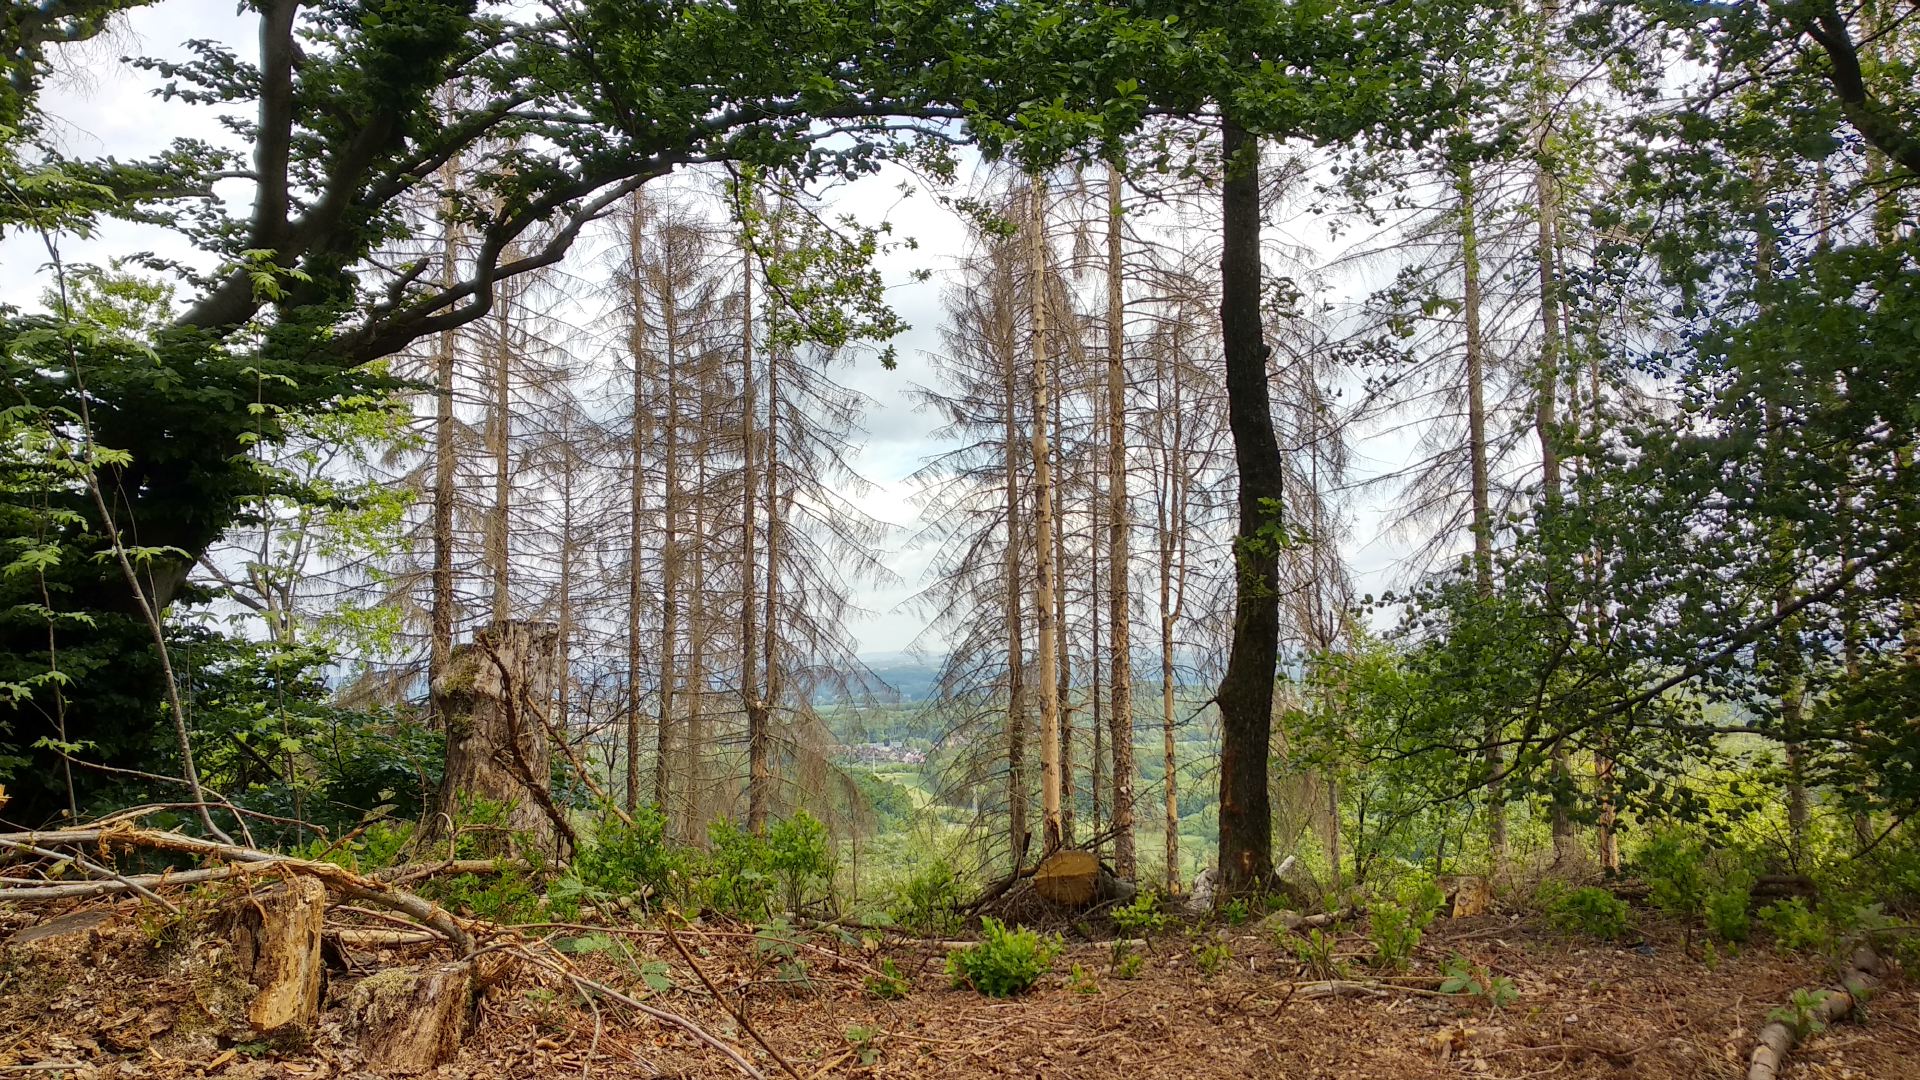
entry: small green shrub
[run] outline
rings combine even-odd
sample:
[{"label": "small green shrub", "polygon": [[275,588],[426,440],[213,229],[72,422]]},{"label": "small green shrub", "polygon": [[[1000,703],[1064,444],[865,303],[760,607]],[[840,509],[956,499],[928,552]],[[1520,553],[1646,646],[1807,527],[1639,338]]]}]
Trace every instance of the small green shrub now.
[{"label": "small green shrub", "polygon": [[908,981],[901,974],[891,958],[882,958],[877,965],[878,975],[869,977],[866,981],[866,990],[870,996],[883,1000],[897,1000],[906,996],[910,988]]},{"label": "small green shrub", "polygon": [[1728,881],[1723,887],[1709,891],[1704,898],[1703,914],[1707,928],[1713,938],[1728,942],[1746,942],[1750,934],[1749,906],[1751,901],[1750,879],[1740,878]]},{"label": "small green shrub", "polygon": [[1770,1011],[1767,1017],[1768,1021],[1783,1023],[1794,1032],[1796,1040],[1802,1040],[1823,1030],[1825,1025],[1818,1017],[1818,1011],[1827,996],[1826,990],[1795,989],[1787,1003]]},{"label": "small green shrub", "polygon": [[1627,904],[1603,888],[1589,886],[1563,892],[1548,902],[1547,915],[1552,925],[1565,932],[1584,934],[1604,940],[1616,940],[1624,934],[1628,926],[1629,910]]},{"label": "small green shrub", "polygon": [[1439,988],[1440,992],[1483,999],[1492,1010],[1498,1010],[1518,999],[1518,992],[1511,978],[1493,975],[1484,967],[1473,963],[1456,953],[1445,963],[1445,977]]},{"label": "small green shrub", "polygon": [[1144,967],[1145,956],[1134,951],[1132,944],[1124,941],[1115,941],[1112,945],[1110,968],[1115,977],[1124,980],[1131,980],[1138,977]]},{"label": "small green shrub", "polygon": [[827,827],[807,811],[799,810],[790,817],[775,823],[768,828],[766,845],[769,869],[782,886],[786,902],[791,910],[798,911],[811,902],[829,898],[836,864]]},{"label": "small green shrub", "polygon": [[1703,846],[1691,835],[1682,829],[1668,828],[1654,833],[1642,848],[1636,860],[1649,887],[1649,898],[1653,905],[1668,914],[1686,916],[1699,912],[1707,891],[1702,869],[1705,856]]},{"label": "small green shrub", "polygon": [[949,954],[946,971],[956,988],[970,987],[989,997],[1008,997],[1024,992],[1049,970],[1064,946],[1057,935],[1043,937],[1026,928],[1009,929],[997,919],[987,917],[982,920],[984,937],[977,945]]},{"label": "small green shrub", "polygon": [[1072,991],[1079,994],[1090,995],[1100,993],[1100,988],[1098,982],[1091,972],[1078,963],[1071,964],[1069,986]]},{"label": "small green shrub", "polygon": [[1422,927],[1416,924],[1413,914],[1398,904],[1382,902],[1374,905],[1369,911],[1369,936],[1375,950],[1374,966],[1391,971],[1400,971],[1406,968],[1422,936]]},{"label": "small green shrub", "polygon": [[960,882],[951,864],[942,859],[923,866],[910,875],[899,887],[888,907],[888,913],[895,923],[914,932],[931,936],[946,936],[959,927]]},{"label": "small green shrub", "polygon": [[765,841],[724,818],[709,825],[709,851],[704,862],[694,873],[697,893],[704,905],[714,910],[756,920],[770,915],[775,878],[769,867],[770,857]]},{"label": "small green shrub", "polygon": [[1130,936],[1150,936],[1165,932],[1171,923],[1171,916],[1163,910],[1159,895],[1151,890],[1140,894],[1129,904],[1115,909],[1112,914],[1113,921],[1118,929]]},{"label": "small green shrub", "polygon": [[628,894],[644,890],[654,895],[664,895],[674,861],[664,842],[664,820],[652,805],[643,805],[631,814],[632,826],[611,815],[601,821],[588,842],[576,854],[570,866],[570,875],[586,888],[609,894]]},{"label": "small green shrub", "polygon": [[1827,927],[1817,914],[1810,910],[1802,897],[1788,897],[1762,908],[1758,913],[1761,922],[1773,935],[1779,947],[1793,951],[1826,951],[1831,944],[1832,936]]},{"label": "small green shrub", "polygon": [[1202,975],[1210,977],[1216,974],[1234,959],[1230,945],[1223,941],[1215,941],[1195,948],[1193,956],[1196,967]]},{"label": "small green shrub", "polygon": [[855,1025],[847,1028],[844,1033],[845,1038],[857,1056],[861,1066],[870,1067],[880,1062],[883,1056],[883,1051],[879,1044],[879,1040],[884,1033],[879,1028],[865,1025]]},{"label": "small green shrub", "polygon": [[1307,975],[1312,979],[1325,980],[1346,979],[1349,973],[1345,965],[1336,958],[1337,939],[1318,929],[1314,929],[1303,937],[1283,931],[1278,935],[1282,943],[1291,949]]},{"label": "small green shrub", "polygon": [[1235,898],[1224,905],[1221,910],[1224,921],[1230,926],[1236,927],[1242,925],[1249,916],[1249,904],[1244,898]]}]

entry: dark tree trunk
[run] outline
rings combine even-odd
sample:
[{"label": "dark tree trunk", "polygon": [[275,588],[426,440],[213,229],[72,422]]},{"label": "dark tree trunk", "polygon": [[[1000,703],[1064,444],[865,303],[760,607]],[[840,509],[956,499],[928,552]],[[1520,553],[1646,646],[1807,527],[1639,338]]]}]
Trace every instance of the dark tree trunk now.
[{"label": "dark tree trunk", "polygon": [[1277,552],[1283,540],[1283,467],[1271,414],[1266,361],[1271,352],[1262,337],[1258,142],[1230,117],[1223,117],[1222,272],[1221,311],[1229,417],[1239,481],[1234,623],[1228,664],[1216,695],[1222,723],[1218,841],[1222,884],[1229,893],[1260,885],[1271,873],[1271,824],[1267,780],[1274,677],[1278,647]]}]

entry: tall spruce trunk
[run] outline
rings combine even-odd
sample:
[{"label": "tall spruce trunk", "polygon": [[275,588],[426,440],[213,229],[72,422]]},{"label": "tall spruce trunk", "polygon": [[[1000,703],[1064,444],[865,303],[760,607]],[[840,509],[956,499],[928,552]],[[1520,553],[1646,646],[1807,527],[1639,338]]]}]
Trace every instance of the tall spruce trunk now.
[{"label": "tall spruce trunk", "polygon": [[[1157,421],[1160,426],[1163,471],[1156,495],[1156,515],[1158,567],[1160,700],[1163,765],[1163,829],[1164,885],[1169,895],[1179,892],[1181,886],[1178,817],[1178,779],[1175,736],[1175,630],[1184,601],[1184,574],[1176,581],[1176,557],[1184,563],[1184,507],[1187,473],[1183,462],[1185,431],[1180,375],[1176,369],[1171,372],[1166,349],[1156,350]],[[1179,334],[1177,330],[1172,344],[1174,368],[1178,365]]]},{"label": "tall spruce trunk", "polygon": [[1115,836],[1114,863],[1117,876],[1130,881],[1137,877],[1134,826],[1133,670],[1131,653],[1130,510],[1126,469],[1127,445],[1122,226],[1122,174],[1118,163],[1108,164],[1107,279],[1107,383],[1108,584],[1111,704],[1108,713],[1112,759],[1112,830]]},{"label": "tall spruce trunk", "polygon": [[641,613],[644,596],[643,555],[645,539],[644,520],[646,452],[651,442],[651,426],[647,419],[647,407],[644,320],[644,294],[640,282],[644,217],[642,201],[636,195],[628,221],[628,259],[632,271],[631,300],[634,306],[634,321],[630,336],[632,421],[628,448],[631,466],[629,489],[629,552],[626,637],[625,754],[625,806],[630,814],[638,808],[641,794],[642,694],[640,679],[643,651]]},{"label": "tall spruce trunk", "polygon": [[751,780],[759,786],[758,796],[749,805],[758,808],[757,814],[750,812],[750,824],[756,834],[763,832],[773,799],[774,773],[772,767],[772,713],[778,701],[780,669],[777,655],[780,581],[781,510],[778,486],[779,468],[778,413],[780,352],[770,349],[767,354],[767,408],[763,467],[765,479],[766,552],[765,610],[762,628],[762,663],[765,691],[760,701],[756,743],[750,747],[752,758]]},{"label": "tall spruce trunk", "polygon": [[1061,365],[1053,362],[1050,366],[1051,389],[1050,402],[1052,501],[1053,542],[1050,555],[1054,584],[1054,621],[1056,664],[1056,697],[1059,713],[1060,834],[1062,845],[1072,845],[1075,836],[1074,803],[1073,701],[1068,606],[1066,536],[1068,530],[1064,498],[1065,476],[1062,458],[1062,421],[1064,394]]},{"label": "tall spruce trunk", "polygon": [[741,612],[741,670],[740,691],[748,726],[748,818],[750,831],[759,833],[764,827],[766,813],[764,771],[766,712],[760,688],[758,634],[759,596],[756,509],[759,487],[756,428],[759,421],[755,378],[751,248],[743,236],[744,279],[743,290],[742,368],[743,402],[741,428],[743,463],[742,485]]},{"label": "tall spruce trunk", "polygon": [[1007,787],[1009,847],[1013,873],[1021,870],[1027,841],[1026,714],[1022,552],[1024,539],[1022,506],[1024,502],[1018,467],[1021,440],[1019,434],[1015,334],[1012,310],[1014,295],[1010,254],[1001,254],[1001,326],[997,347],[1001,353],[1004,415],[1003,452],[1006,530],[1004,583],[1006,592],[1004,603],[1007,643],[1008,699],[1005,734],[1008,762]]},{"label": "tall spruce trunk", "polygon": [[1048,445],[1049,369],[1046,287],[1046,184],[1036,175],[1031,182],[1029,253],[1032,364],[1030,386],[1032,401],[1031,455],[1034,473],[1034,558],[1038,573],[1038,586],[1034,599],[1037,659],[1035,675],[1040,698],[1042,770],[1043,854],[1060,848],[1063,838],[1062,822],[1059,694],[1056,671],[1055,574],[1052,549],[1053,539],[1052,482]]},{"label": "tall spruce trunk", "polygon": [[511,616],[510,579],[511,450],[512,396],[512,289],[507,289],[497,298],[494,315],[496,335],[487,426],[487,451],[494,465],[493,496],[487,519],[485,555],[491,578],[491,620],[502,623]]},{"label": "tall spruce trunk", "polygon": [[1266,362],[1271,350],[1263,341],[1261,318],[1261,232],[1258,143],[1226,112],[1221,120],[1224,173],[1222,189],[1221,313],[1229,421],[1238,475],[1234,622],[1227,666],[1215,696],[1222,722],[1218,841],[1222,890],[1230,894],[1263,887],[1272,873],[1271,814],[1267,782],[1275,675],[1279,640],[1278,551],[1285,538],[1284,471],[1271,412]]},{"label": "tall spruce trunk", "polygon": [[[445,723],[445,705],[438,693],[452,655],[455,615],[453,555],[454,449],[454,386],[457,334],[453,329],[440,333],[435,356],[434,474],[432,496],[431,623],[429,661],[429,699],[436,722]],[[449,288],[458,282],[458,227],[450,205],[446,213],[442,277],[442,287]]]},{"label": "tall spruce trunk", "polygon": [[672,243],[668,243],[661,252],[663,271],[659,276],[665,355],[661,370],[663,400],[660,454],[662,458],[661,624],[658,651],[659,681],[657,704],[653,800],[664,820],[670,824],[675,814],[671,801],[671,773],[679,639],[681,543],[678,526],[684,494],[680,474],[680,405],[678,332]]}]

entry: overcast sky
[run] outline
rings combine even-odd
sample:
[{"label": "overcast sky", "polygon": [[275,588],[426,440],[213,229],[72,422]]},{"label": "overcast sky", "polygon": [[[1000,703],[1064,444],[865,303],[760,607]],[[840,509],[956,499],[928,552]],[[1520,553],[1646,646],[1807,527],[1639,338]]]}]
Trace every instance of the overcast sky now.
[{"label": "overcast sky", "polygon": [[[966,243],[964,225],[924,190],[903,200],[898,189],[905,175],[890,171],[840,188],[833,201],[869,220],[887,215],[898,233],[916,238],[919,250],[894,252],[882,260],[896,310],[913,328],[895,342],[900,363],[891,372],[869,357],[840,372],[841,381],[868,394],[877,403],[866,418],[864,443],[855,461],[876,488],[858,501],[871,514],[901,527],[890,562],[904,584],[871,592],[862,602],[875,613],[852,626],[864,654],[885,655],[905,648],[922,630],[921,620],[899,606],[923,582],[926,554],[907,543],[915,529],[913,487],[906,480],[937,447],[927,436],[937,420],[914,410],[906,395],[914,384],[933,382],[928,357],[938,346],[941,297]],[[165,80],[120,62],[125,55],[186,58],[185,40],[205,38],[229,42],[243,58],[251,54],[257,30],[254,15],[237,13],[233,0],[171,0],[130,12],[114,36],[64,53],[67,70],[44,97],[59,140],[71,155],[139,158],[161,150],[179,136],[231,142],[211,110],[163,101],[153,93]],[[1349,505],[1355,533],[1346,550],[1360,594],[1385,588],[1407,546],[1378,534],[1383,495],[1366,494]],[[146,250],[191,261],[197,254],[163,231],[108,221],[95,239],[63,239],[61,255],[68,262],[104,261],[111,254]],[[37,237],[13,236],[0,241],[0,299],[31,308],[47,284],[47,254]],[[1396,467],[1407,455],[1406,437],[1383,434],[1362,442],[1357,455],[1362,473],[1375,473]],[[251,197],[247,183],[231,180],[220,192],[237,201]],[[911,274],[923,268],[936,271],[931,282],[914,282]],[[580,269],[596,263],[576,260]]]}]

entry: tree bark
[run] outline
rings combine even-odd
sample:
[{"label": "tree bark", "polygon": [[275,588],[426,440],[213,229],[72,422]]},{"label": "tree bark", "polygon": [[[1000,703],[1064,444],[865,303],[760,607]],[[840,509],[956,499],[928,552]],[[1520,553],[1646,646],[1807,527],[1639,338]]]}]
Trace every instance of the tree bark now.
[{"label": "tree bark", "polygon": [[1043,852],[1050,853],[1062,845],[1062,824],[1059,697],[1056,668],[1055,576],[1052,547],[1053,539],[1052,484],[1048,446],[1049,384],[1047,341],[1045,181],[1036,175],[1030,185],[1029,288],[1031,305],[1032,401],[1031,453],[1034,472],[1034,556],[1039,578],[1034,600],[1037,656],[1036,675],[1040,697],[1042,770]]},{"label": "tree bark", "polygon": [[1267,780],[1279,628],[1277,582],[1279,549],[1284,540],[1284,472],[1271,412],[1266,362],[1271,350],[1263,341],[1260,306],[1261,272],[1258,140],[1223,112],[1221,310],[1229,420],[1239,481],[1234,620],[1228,663],[1215,697],[1221,716],[1219,851],[1222,887],[1229,893],[1259,888],[1272,874],[1271,816]]},{"label": "tree bark", "polygon": [[436,690],[449,709],[444,773],[436,810],[448,820],[459,821],[462,799],[481,799],[510,806],[504,826],[531,834],[542,850],[557,853],[563,822],[557,818],[548,788],[552,748],[546,732],[527,710],[528,702],[543,703],[552,697],[557,638],[555,624],[509,621],[493,624],[476,634],[474,642],[455,650],[443,682]]},{"label": "tree bark", "polygon": [[1000,340],[996,343],[1002,358],[1004,421],[1003,449],[1006,523],[1004,612],[1007,640],[1008,702],[1006,720],[1006,746],[1008,758],[1007,800],[1011,872],[1016,875],[1022,869],[1027,830],[1026,719],[1022,552],[1024,537],[1022,509],[1024,503],[1018,465],[1019,448],[1015,329],[1013,323],[1014,295],[1010,252],[999,255],[1002,291]]},{"label": "tree bark", "polygon": [[1109,626],[1111,658],[1111,702],[1108,718],[1112,756],[1112,828],[1115,838],[1114,865],[1118,876],[1130,882],[1137,877],[1134,829],[1133,673],[1131,652],[1130,511],[1127,482],[1127,430],[1125,400],[1125,342],[1122,243],[1122,176],[1118,164],[1108,165],[1107,278],[1107,363]]},{"label": "tree bark", "polygon": [[644,549],[645,453],[651,442],[651,424],[647,422],[645,315],[645,297],[641,282],[645,204],[637,194],[632,200],[628,224],[628,264],[630,269],[633,322],[628,349],[633,367],[631,382],[632,419],[630,432],[629,545],[626,642],[627,656],[625,715],[625,806],[630,815],[638,809],[641,789],[641,704],[642,630],[640,616],[645,588],[642,555]]}]

